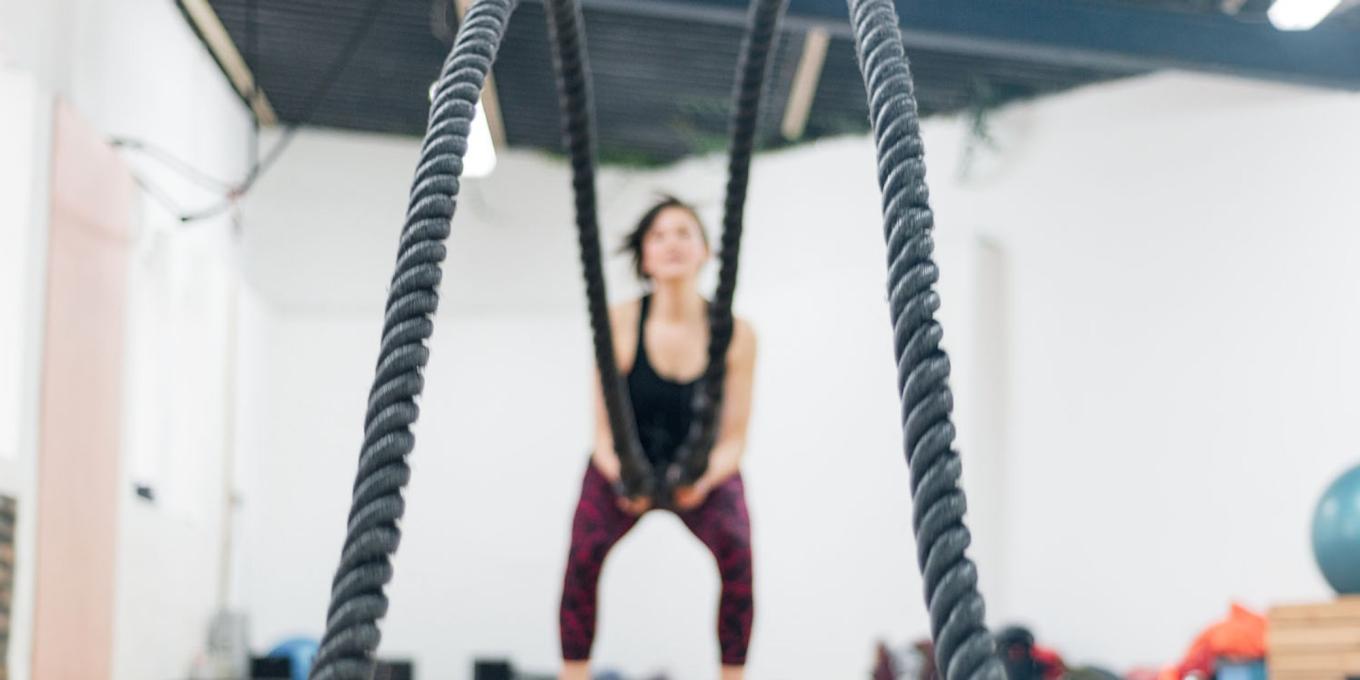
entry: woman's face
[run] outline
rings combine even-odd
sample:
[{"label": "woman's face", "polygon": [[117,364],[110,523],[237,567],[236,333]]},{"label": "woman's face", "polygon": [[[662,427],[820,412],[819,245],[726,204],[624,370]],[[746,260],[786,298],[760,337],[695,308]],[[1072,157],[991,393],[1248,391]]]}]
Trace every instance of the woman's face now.
[{"label": "woman's face", "polygon": [[697,277],[710,253],[698,222],[689,210],[672,206],[660,211],[643,237],[642,246],[642,271],[656,282],[670,281]]}]

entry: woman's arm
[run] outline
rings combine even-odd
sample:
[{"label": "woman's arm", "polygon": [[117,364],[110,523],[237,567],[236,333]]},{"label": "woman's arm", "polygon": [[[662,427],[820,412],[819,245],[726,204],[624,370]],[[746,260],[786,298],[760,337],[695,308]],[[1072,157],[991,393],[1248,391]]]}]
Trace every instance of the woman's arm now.
[{"label": "woman's arm", "polygon": [[[613,433],[604,399],[602,382],[597,365],[595,370],[592,390],[595,415],[595,446],[592,455],[592,463],[611,485],[618,489],[621,473],[621,463],[614,444]],[[614,306],[610,310],[610,315],[616,358],[619,362],[620,371],[625,373],[634,360],[632,347],[636,337],[628,330],[636,326],[639,304],[635,301]],[[651,500],[647,498],[627,498],[621,497],[616,500],[620,508],[633,515],[639,515],[651,507]]]},{"label": "woman's arm", "polygon": [[595,425],[595,444],[592,456],[592,461],[601,474],[613,485],[619,480],[621,467],[617,453],[614,449],[612,433],[603,397],[602,384],[597,367],[594,373],[595,378],[592,392],[594,397]]},{"label": "woman's arm", "polygon": [[[592,456],[592,462],[611,484],[616,483],[621,476],[621,464],[614,446],[613,434],[604,400],[602,385],[598,366],[595,367],[592,389],[595,417],[595,446]],[[636,325],[639,303],[633,301],[612,305],[609,310],[612,338],[620,371],[625,373],[634,360],[632,346],[635,341],[631,331]]]},{"label": "woman's arm", "polygon": [[[612,433],[604,401],[601,381],[597,369],[594,389],[595,401],[596,425],[595,447],[592,456],[592,463],[613,487],[618,488],[621,475],[621,464],[613,443]],[[635,516],[640,515],[650,509],[652,502],[648,497],[628,498],[620,496],[616,500],[618,507],[625,512]]]},{"label": "woman's arm", "polygon": [[756,354],[756,340],[754,332],[750,325],[739,319],[735,323],[719,425],[719,435],[711,452],[708,468],[696,486],[705,491],[718,485],[739,471],[740,462],[746,448],[746,440],[752,400],[752,387]]}]

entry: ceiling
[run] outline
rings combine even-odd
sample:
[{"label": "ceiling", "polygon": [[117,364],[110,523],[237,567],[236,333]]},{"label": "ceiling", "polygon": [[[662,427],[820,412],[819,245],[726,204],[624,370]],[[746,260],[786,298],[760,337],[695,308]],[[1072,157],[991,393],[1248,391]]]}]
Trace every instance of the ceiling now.
[{"label": "ceiling", "polygon": [[[922,113],[929,115],[985,110],[1004,103],[1169,67],[1360,89],[1360,12],[1347,11],[1305,34],[1283,34],[1265,23],[1266,0],[898,0]],[[425,130],[428,87],[437,75],[458,23],[450,0],[208,0],[281,123],[420,136]],[[600,158],[609,163],[657,164],[724,147],[730,94],[743,29],[745,0],[583,0]],[[792,0],[775,52],[760,127],[762,149],[867,129],[867,108],[842,0]],[[506,145],[561,153],[557,102],[542,0],[523,0],[513,17],[493,71]],[[802,135],[786,140],[780,128],[808,32],[817,26],[829,30],[830,42]]]}]

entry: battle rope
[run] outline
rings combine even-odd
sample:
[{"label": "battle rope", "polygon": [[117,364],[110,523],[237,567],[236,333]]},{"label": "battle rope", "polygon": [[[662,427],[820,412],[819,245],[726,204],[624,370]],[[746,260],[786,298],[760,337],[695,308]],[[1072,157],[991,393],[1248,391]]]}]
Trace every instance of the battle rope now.
[{"label": "battle rope", "polygon": [[431,336],[446,249],[443,242],[449,236],[474,108],[517,0],[478,0],[467,14],[439,78],[401,235],[395,271],[390,286],[375,378],[370,394],[345,543],[333,583],[325,633],[309,674],[313,680],[368,680],[373,675],[373,656],[381,637],[376,621],[386,614],[388,602],[383,589],[393,575],[390,559],[400,540],[398,522],[404,511],[402,492],[411,475],[405,459],[415,446],[411,426],[420,415],[415,400],[423,390],[422,371],[430,354],[424,342]]},{"label": "battle rope", "polygon": [[[946,680],[999,680],[1005,676],[986,626],[975,566],[964,554],[972,538],[963,523],[966,501],[958,482],[962,466],[953,446],[948,356],[939,346],[943,331],[933,316],[939,305],[928,194],[913,86],[891,0],[849,0],[859,62],[865,81],[876,145],[888,254],[889,292],[903,413],[904,446],[910,471],[916,536],[938,665]],[[397,523],[405,510],[401,492],[411,475],[405,459],[415,444],[410,428],[420,414],[414,400],[421,393],[442,267],[475,105],[517,0],[477,0],[466,16],[438,82],[392,280],[344,547],[333,585],[325,636],[313,663],[311,679],[367,680],[373,672],[373,655],[381,637],[376,623],[386,612],[385,584],[393,577],[390,559],[401,537]],[[680,473],[685,480],[706,456],[721,398],[721,374],[732,329],[730,311],[750,150],[766,59],[782,0],[756,0],[743,53],[733,136],[719,288],[711,318],[710,361],[698,414],[706,414]],[[555,53],[577,194],[578,221],[602,380],[622,386],[613,361],[595,221],[590,104],[578,7],[574,0],[551,0],[550,25],[559,50]],[[630,413],[614,407],[610,426],[635,456],[631,493],[646,493],[654,471],[636,465],[641,457]],[[614,397],[616,407],[628,404],[622,389]],[[596,317],[603,317],[605,342],[601,340]]]},{"label": "battle rope", "polygon": [[570,154],[579,241],[598,370],[621,471],[621,493],[632,497],[649,496],[664,506],[674,485],[693,483],[705,471],[715,438],[726,370],[726,356],[734,328],[731,309],[736,286],[744,203],[764,84],[769,70],[769,56],[786,0],[757,0],[751,4],[733,94],[729,171],[721,245],[719,283],[710,312],[710,336],[707,367],[695,392],[693,424],[671,470],[654,470],[642,454],[626,385],[617,370],[608,313],[600,253],[594,186],[594,164],[592,100],[582,32],[579,3],[574,0],[547,0],[548,25],[555,47],[554,55],[565,142]]},{"label": "battle rope", "polygon": [[550,38],[554,46],[553,59],[558,87],[564,140],[569,151],[575,202],[579,249],[585,282],[597,366],[610,427],[620,464],[619,494],[632,497],[652,497],[656,492],[656,473],[643,453],[627,388],[618,370],[607,304],[606,286],[603,274],[594,182],[595,154],[593,134],[593,105],[579,3],[574,0],[547,0],[545,7]]},{"label": "battle rope", "polygon": [[878,179],[882,193],[885,236],[888,253],[888,286],[903,419],[902,425],[913,500],[913,524],[938,667],[946,680],[1004,680],[1004,668],[994,652],[994,643],[984,623],[984,601],[977,589],[977,570],[965,553],[972,537],[963,522],[967,501],[960,485],[961,461],[953,446],[955,430],[950,418],[954,399],[947,383],[951,364],[940,344],[943,329],[934,318],[940,299],[934,288],[939,272],[933,260],[933,215],[930,209],[914,88],[892,0],[849,0],[859,65],[865,81],[877,153]]},{"label": "battle rope", "polygon": [[685,441],[676,453],[676,461],[666,475],[667,487],[691,484],[705,472],[717,436],[727,365],[726,356],[734,331],[732,305],[736,287],[746,194],[765,81],[770,71],[769,57],[787,0],[754,0],[750,9],[734,86],[728,171],[718,285],[709,312],[710,338],[706,371],[695,389],[692,425]]}]

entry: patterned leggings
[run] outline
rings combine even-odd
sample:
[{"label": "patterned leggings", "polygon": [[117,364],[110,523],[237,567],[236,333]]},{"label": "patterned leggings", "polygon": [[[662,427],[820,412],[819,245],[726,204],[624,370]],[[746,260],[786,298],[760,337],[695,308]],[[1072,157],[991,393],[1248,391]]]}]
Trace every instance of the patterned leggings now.
[{"label": "patterned leggings", "polygon": [[[722,584],[717,627],[723,665],[744,666],[753,620],[752,560],[749,517],[745,501],[743,481],[738,473],[712,490],[699,507],[676,514],[691,531],[713,554],[717,562]],[[563,659],[570,661],[588,660],[596,625],[597,586],[604,560],[609,551],[637,522],[637,518],[626,513],[616,505],[616,495],[603,475],[591,463],[587,470],[572,527],[572,541],[565,574],[560,613],[560,635]]]}]

